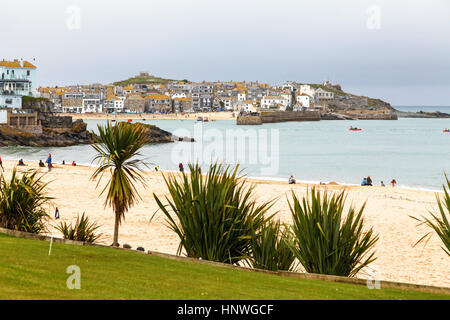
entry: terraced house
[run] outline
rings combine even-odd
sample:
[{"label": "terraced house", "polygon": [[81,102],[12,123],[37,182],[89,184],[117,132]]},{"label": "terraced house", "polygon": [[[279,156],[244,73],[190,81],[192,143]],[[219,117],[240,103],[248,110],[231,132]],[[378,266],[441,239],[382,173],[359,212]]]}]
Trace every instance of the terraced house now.
[{"label": "terraced house", "polygon": [[167,113],[172,111],[172,104],[171,99],[170,97],[166,95],[156,94],[151,94],[153,95],[149,95],[145,98],[147,101],[147,107],[146,111],[152,112],[156,112]]}]

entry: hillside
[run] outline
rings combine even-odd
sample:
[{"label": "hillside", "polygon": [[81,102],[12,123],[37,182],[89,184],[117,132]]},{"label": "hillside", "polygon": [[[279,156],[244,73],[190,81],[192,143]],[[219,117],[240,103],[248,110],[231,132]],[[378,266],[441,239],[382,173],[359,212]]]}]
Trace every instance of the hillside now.
[{"label": "hillside", "polygon": [[[364,286],[316,280],[308,280],[233,269],[185,261],[174,260],[131,251],[104,247],[81,246],[57,243],[53,243],[51,254],[49,257],[49,242],[11,237],[0,233],[0,299],[167,299],[171,300],[184,299],[358,299],[449,299],[448,295],[389,289],[369,290]],[[66,283],[68,276],[65,269],[73,264],[81,269],[81,290],[67,290]]]},{"label": "hillside", "polygon": [[156,77],[151,75],[147,76],[143,76],[139,75],[139,76],[132,77],[126,80],[118,81],[114,82],[113,85],[120,86],[126,86],[136,84],[148,84],[152,85],[159,84],[164,84],[171,81],[175,81],[172,79],[168,79],[160,77]]},{"label": "hillside", "polygon": [[320,102],[321,105],[327,107],[331,112],[358,113],[362,113],[370,111],[377,113],[393,112],[396,111],[389,103],[377,98],[372,98],[365,96],[360,96],[353,94],[344,91],[339,84],[335,85],[327,84],[329,85],[319,84],[309,84],[312,88],[316,89],[320,88],[326,91],[334,93],[334,99],[328,101]]}]

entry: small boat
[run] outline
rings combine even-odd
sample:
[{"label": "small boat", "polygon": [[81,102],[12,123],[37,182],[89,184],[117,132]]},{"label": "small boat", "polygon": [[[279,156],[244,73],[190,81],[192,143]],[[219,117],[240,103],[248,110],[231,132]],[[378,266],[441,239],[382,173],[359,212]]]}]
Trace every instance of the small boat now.
[{"label": "small boat", "polygon": [[348,130],[353,131],[360,131],[363,129],[359,128],[351,128]]},{"label": "small boat", "polygon": [[128,119],[128,122],[132,122],[132,119]]},{"label": "small boat", "polygon": [[444,129],[443,132],[446,133],[450,133],[450,129]]}]

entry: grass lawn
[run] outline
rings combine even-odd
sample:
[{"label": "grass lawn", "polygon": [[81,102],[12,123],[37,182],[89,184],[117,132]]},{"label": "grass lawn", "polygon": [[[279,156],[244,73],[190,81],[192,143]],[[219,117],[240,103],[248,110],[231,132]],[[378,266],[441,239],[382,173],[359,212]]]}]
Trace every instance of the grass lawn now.
[{"label": "grass lawn", "polygon": [[[387,289],[371,290],[364,286],[346,284],[314,280],[306,280],[218,267],[190,262],[167,259],[129,251],[97,247],[81,246],[53,243],[51,256],[48,256],[50,242],[10,237],[0,233],[0,299],[253,299],[257,300],[268,299],[450,299],[450,295],[440,295],[410,291],[404,291]],[[68,290],[65,282],[69,276],[66,272],[66,268],[71,265],[78,265],[81,270],[81,290]]]}]

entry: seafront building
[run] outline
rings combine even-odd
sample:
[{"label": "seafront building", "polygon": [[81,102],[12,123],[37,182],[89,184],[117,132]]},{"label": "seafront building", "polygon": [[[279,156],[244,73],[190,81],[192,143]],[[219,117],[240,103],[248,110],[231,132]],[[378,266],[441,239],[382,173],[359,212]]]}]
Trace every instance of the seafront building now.
[{"label": "seafront building", "polygon": [[29,132],[39,131],[37,111],[31,110],[27,110],[23,108],[23,97],[27,96],[32,97],[36,95],[34,87],[35,76],[36,70],[36,66],[30,62],[16,59],[12,61],[4,59],[0,61],[0,125],[7,125],[22,128]]},{"label": "seafront building", "polygon": [[22,96],[33,96],[34,87],[33,86],[35,76],[36,66],[27,61],[26,61],[16,59],[12,61],[2,60],[0,62],[0,108],[5,108],[20,109],[22,105]]}]

